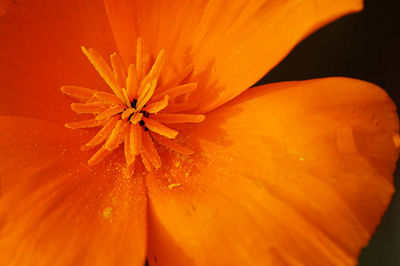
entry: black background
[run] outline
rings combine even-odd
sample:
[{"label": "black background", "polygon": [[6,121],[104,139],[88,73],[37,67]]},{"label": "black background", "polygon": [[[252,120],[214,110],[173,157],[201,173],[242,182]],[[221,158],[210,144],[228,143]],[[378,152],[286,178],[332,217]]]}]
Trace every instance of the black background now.
[{"label": "black background", "polygon": [[[385,89],[400,109],[400,7],[399,0],[364,0],[365,7],[363,12],[347,16],[326,26],[307,38],[294,49],[288,57],[262,79],[257,85],[280,81],[299,80],[332,76],[342,76],[362,79],[376,84]],[[396,192],[390,205],[381,223],[369,244],[363,251],[359,259],[361,266],[400,265],[400,166],[398,163],[395,179]]]}]

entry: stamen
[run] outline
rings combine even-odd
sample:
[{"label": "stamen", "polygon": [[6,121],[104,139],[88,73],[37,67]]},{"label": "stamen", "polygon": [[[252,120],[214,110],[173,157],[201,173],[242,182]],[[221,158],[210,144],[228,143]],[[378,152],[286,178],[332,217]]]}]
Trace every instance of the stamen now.
[{"label": "stamen", "polygon": [[164,91],[156,95],[152,98],[152,101],[156,101],[163,98],[165,95],[169,95],[171,98],[178,97],[178,96],[190,93],[196,90],[197,88],[197,83],[186,83],[188,84],[181,85]]},{"label": "stamen", "polygon": [[121,119],[125,119],[129,117],[131,115],[137,111],[133,108],[128,108],[130,109],[126,109],[123,113],[122,112]]},{"label": "stamen", "polygon": [[[193,154],[192,150],[173,141],[179,133],[163,124],[186,123],[197,123],[204,120],[204,115],[184,114],[179,113],[198,107],[196,103],[187,102],[190,95],[197,87],[196,83],[181,84],[193,72],[193,65],[189,65],[177,74],[175,70],[167,71],[162,71],[165,63],[165,50],[160,51],[153,63],[150,55],[145,48],[142,37],[137,39],[136,61],[128,65],[128,70],[124,66],[123,60],[115,53],[110,55],[111,64],[107,63],[95,49],[82,47],[83,52],[100,75],[113,92],[113,94],[75,86],[65,86],[61,87],[62,92],[81,102],[70,105],[75,112],[85,114],[93,114],[94,119],[68,123],[64,126],[74,129],[83,128],[101,127],[97,134],[89,141],[80,148],[85,151],[104,143],[88,161],[89,165],[97,164],[123,143],[126,165],[123,169],[123,175],[127,178],[133,176],[136,156],[141,156],[144,167],[149,171],[161,167],[161,158],[155,147],[159,144],[175,152],[185,155]],[[162,88],[158,83],[161,73],[163,73]]]},{"label": "stamen", "polygon": [[125,107],[121,105],[117,105],[119,106],[113,106],[97,115],[95,118],[95,119],[100,120],[102,120],[113,116],[124,111],[125,109]]},{"label": "stamen", "polygon": [[101,102],[94,102],[90,103],[72,103],[71,105],[71,109],[76,112],[80,114],[87,114],[94,113],[94,114],[103,112],[105,109],[109,107],[109,105]]},{"label": "stamen", "polygon": [[143,57],[142,64],[143,73],[147,73],[149,71],[151,64],[151,59],[150,54],[147,54]]},{"label": "stamen", "polygon": [[66,123],[65,126],[66,127],[72,129],[76,129],[89,128],[98,127],[102,125],[102,121],[101,121],[94,119],[90,119],[92,120],[87,120],[75,122]]},{"label": "stamen", "polygon": [[157,169],[161,167],[161,160],[158,153],[150,136],[147,132],[143,132],[145,133],[142,133],[142,144],[143,150],[145,157],[149,160],[153,167]]},{"label": "stamen", "polygon": [[105,147],[105,145],[104,145],[89,159],[88,164],[91,166],[93,166],[97,164],[103,160],[108,154],[109,156],[109,152]]},{"label": "stamen", "polygon": [[126,134],[125,136],[124,143],[124,152],[126,160],[127,165],[132,165],[135,160],[135,155],[131,149],[130,134]]},{"label": "stamen", "polygon": [[93,96],[89,98],[86,102],[87,103],[102,103],[107,104],[109,103],[100,100],[96,97],[93,95]]},{"label": "stamen", "polygon": [[126,78],[126,74],[125,69],[123,65],[123,63],[120,57],[115,53],[113,53],[110,57],[110,59],[114,74],[114,76],[116,83],[119,87],[120,90],[125,87]]},{"label": "stamen", "polygon": [[139,96],[138,101],[136,107],[136,108],[139,112],[150,99],[153,95],[157,84],[157,80],[152,80],[152,82],[148,83],[147,84],[144,89],[140,92],[139,91]]},{"label": "stamen", "polygon": [[106,92],[99,91],[95,91],[94,94],[95,97],[100,100],[106,103],[120,105],[118,104],[122,104],[122,103],[121,99],[120,99],[114,95]]},{"label": "stamen", "polygon": [[204,121],[205,117],[204,115],[183,114],[172,114],[165,113],[161,114],[158,114],[151,117],[162,123],[168,124],[183,123],[198,123]]},{"label": "stamen", "polygon": [[143,113],[136,113],[131,117],[130,121],[132,124],[136,124],[136,123],[140,122],[143,116]]},{"label": "stamen", "polygon": [[101,143],[107,138],[110,136],[117,123],[119,120],[119,118],[117,117],[113,117],[113,118],[109,120],[99,132],[87,143],[81,148],[83,151],[88,150],[96,146]]},{"label": "stamen", "polygon": [[194,151],[190,149],[180,145],[174,141],[169,139],[165,137],[155,133],[151,133],[151,136],[160,144],[168,148],[173,151],[174,151],[183,155],[191,155],[195,152]]},{"label": "stamen", "polygon": [[134,173],[134,163],[130,164],[129,164],[124,168],[123,169],[123,174],[125,178],[130,178]]},{"label": "stamen", "polygon": [[126,88],[122,88],[122,91],[121,89],[124,98],[124,102],[127,107],[131,107],[131,104],[129,98],[125,89]]},{"label": "stamen", "polygon": [[149,72],[142,81],[142,83],[140,84],[144,85],[148,83],[153,80],[154,80],[158,81],[161,70],[165,62],[165,50],[161,50],[158,55],[150,71]]},{"label": "stamen", "polygon": [[129,135],[130,123],[129,124],[127,120],[125,120],[125,123],[121,132],[119,136],[118,145],[118,146],[124,142],[126,134],[127,135]]},{"label": "stamen", "polygon": [[132,102],[133,100],[133,99],[137,98],[138,90],[138,80],[137,73],[135,67],[135,65],[131,64],[128,69],[128,76],[126,82],[127,93],[129,101]]},{"label": "stamen", "polygon": [[130,137],[131,151],[135,156],[139,154],[141,150],[142,146],[142,131],[140,127],[140,126],[132,124],[130,126]]},{"label": "stamen", "polygon": [[102,77],[109,87],[110,87],[117,97],[123,100],[122,94],[115,84],[113,76],[114,76],[112,71],[108,64],[105,61],[101,56],[95,49],[91,48],[88,50],[84,47],[82,46],[81,48],[83,52],[87,57],[101,77]]},{"label": "stamen", "polygon": [[90,89],[81,87],[73,86],[62,86],[61,89],[62,92],[67,95],[73,98],[82,102],[85,102],[90,99],[93,95],[95,91],[94,91]]},{"label": "stamen", "polygon": [[174,139],[178,134],[178,131],[176,131],[167,127],[152,119],[146,118],[142,118],[142,119],[145,123],[146,127],[150,130],[168,138]]},{"label": "stamen", "polygon": [[149,113],[157,113],[167,107],[168,105],[169,96],[167,95],[166,95],[163,100],[150,104],[144,108],[144,112],[145,111]]},{"label": "stamen", "polygon": [[145,169],[149,172],[151,172],[153,169],[153,167],[148,159],[144,153],[145,152],[141,152],[140,154],[142,159],[142,162],[145,167]]},{"label": "stamen", "polygon": [[126,121],[124,120],[119,120],[113,130],[111,134],[107,140],[105,144],[105,148],[110,151],[111,151],[117,148],[119,143],[120,136],[123,130],[125,125],[126,125]]}]

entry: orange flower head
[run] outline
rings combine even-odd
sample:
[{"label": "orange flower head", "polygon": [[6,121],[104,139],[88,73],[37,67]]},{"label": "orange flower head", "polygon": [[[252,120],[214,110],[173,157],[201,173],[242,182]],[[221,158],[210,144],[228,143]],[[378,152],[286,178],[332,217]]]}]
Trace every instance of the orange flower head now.
[{"label": "orange flower head", "polygon": [[[362,247],[367,244],[389,203],[394,190],[393,177],[400,146],[399,123],[395,106],[386,93],[376,85],[355,79],[338,77],[267,84],[248,89],[283,59],[296,44],[318,28],[343,15],[362,10],[362,0],[87,0],[31,0],[21,1],[0,1],[0,265],[37,266],[117,266],[171,265],[354,265]],[[103,58],[111,53],[110,62]]]}]

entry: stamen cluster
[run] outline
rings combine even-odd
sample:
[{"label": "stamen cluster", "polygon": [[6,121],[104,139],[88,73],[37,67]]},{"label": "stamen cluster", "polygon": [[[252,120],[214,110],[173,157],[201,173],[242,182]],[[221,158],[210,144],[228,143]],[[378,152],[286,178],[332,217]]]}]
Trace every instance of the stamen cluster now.
[{"label": "stamen cluster", "polygon": [[95,154],[88,161],[89,165],[95,165],[102,161],[108,154],[123,144],[126,163],[123,174],[128,178],[134,174],[135,157],[140,155],[143,164],[148,171],[161,167],[161,159],[155,145],[154,140],[160,144],[174,151],[184,155],[189,155],[194,152],[190,149],[182,146],[174,141],[179,132],[165,125],[183,123],[196,123],[204,120],[204,115],[187,114],[181,113],[192,109],[197,106],[184,100],[197,88],[197,83],[186,83],[173,86],[159,86],[160,74],[165,62],[165,51],[161,50],[152,64],[150,55],[144,52],[143,40],[139,37],[137,44],[136,63],[129,65],[127,72],[120,57],[115,52],[110,56],[111,66],[103,59],[97,51],[92,48],[88,49],[82,47],[83,52],[114,94],[75,86],[65,86],[61,87],[62,92],[80,101],[71,105],[72,110],[80,114],[93,114],[94,118],[89,120],[67,123],[66,127],[73,129],[101,127],[99,131],[89,142],[82,146],[82,150],[88,150],[102,144]]}]

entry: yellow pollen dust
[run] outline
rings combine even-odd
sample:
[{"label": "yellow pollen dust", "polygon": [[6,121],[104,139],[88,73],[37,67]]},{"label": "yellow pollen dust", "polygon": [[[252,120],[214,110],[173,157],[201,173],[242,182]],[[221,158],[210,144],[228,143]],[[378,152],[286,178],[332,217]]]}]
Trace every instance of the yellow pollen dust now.
[{"label": "yellow pollen dust", "polygon": [[183,185],[180,183],[171,183],[173,184],[169,184],[168,187],[169,189],[173,189],[181,186]]},{"label": "yellow pollen dust", "polygon": [[[125,177],[131,177],[134,172],[135,161],[138,155],[146,169],[150,171],[161,167],[161,159],[154,143],[155,142],[183,155],[189,155],[194,154],[192,150],[179,144],[175,140],[179,132],[168,125],[183,123],[198,123],[204,120],[204,115],[181,113],[193,109],[197,106],[186,101],[190,95],[197,87],[197,83],[189,83],[168,85],[159,81],[161,72],[165,63],[165,51],[161,50],[152,62],[150,54],[146,53],[142,37],[137,39],[136,62],[126,68],[121,58],[115,52],[110,56],[111,66],[105,61],[95,49],[82,47],[82,51],[101,77],[112,91],[112,93],[74,86],[61,86],[62,92],[80,102],[71,104],[71,109],[80,114],[92,114],[94,119],[68,123],[64,125],[72,129],[91,128],[100,127],[98,133],[82,147],[83,152],[98,146],[97,151],[88,161],[89,165],[96,165],[122,144],[126,161],[126,166],[123,170]],[[186,72],[178,80],[183,80],[191,74]]]},{"label": "yellow pollen dust", "polygon": [[107,207],[103,209],[103,217],[107,219],[110,219],[112,215],[112,207]]}]

